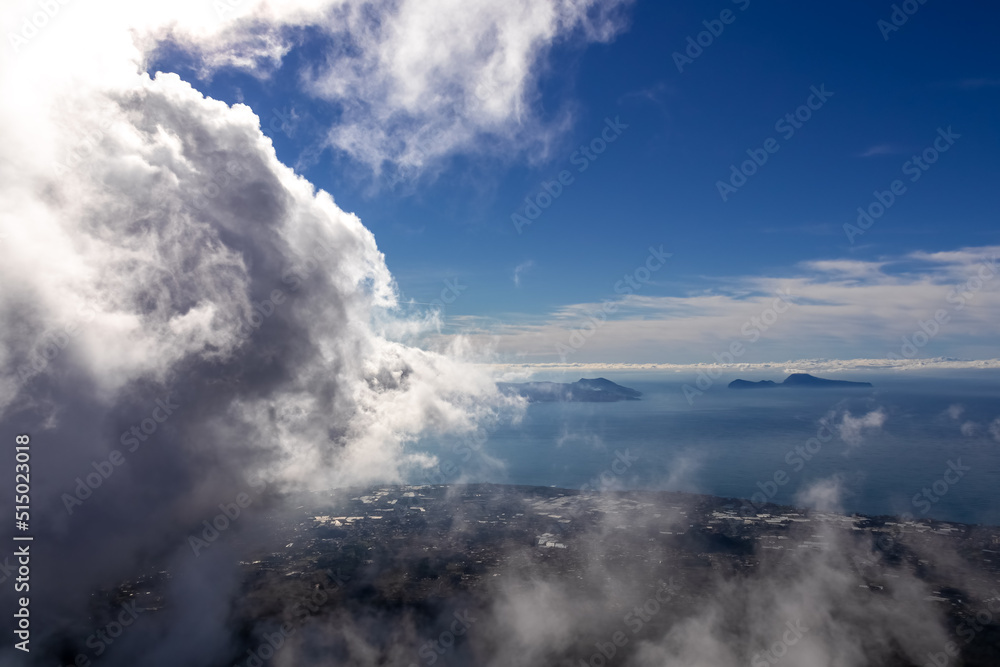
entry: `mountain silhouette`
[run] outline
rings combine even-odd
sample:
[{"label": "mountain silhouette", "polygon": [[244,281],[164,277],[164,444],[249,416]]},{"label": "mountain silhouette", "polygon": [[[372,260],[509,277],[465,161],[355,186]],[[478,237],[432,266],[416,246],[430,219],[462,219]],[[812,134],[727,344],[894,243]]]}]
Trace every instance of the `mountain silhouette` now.
[{"label": "mountain silhouette", "polygon": [[793,373],[780,383],[769,380],[764,380],[755,382],[739,379],[734,380],[727,386],[731,389],[750,389],[783,387],[826,388],[855,388],[872,387],[872,383],[838,380],[833,380],[821,378],[805,373]]}]

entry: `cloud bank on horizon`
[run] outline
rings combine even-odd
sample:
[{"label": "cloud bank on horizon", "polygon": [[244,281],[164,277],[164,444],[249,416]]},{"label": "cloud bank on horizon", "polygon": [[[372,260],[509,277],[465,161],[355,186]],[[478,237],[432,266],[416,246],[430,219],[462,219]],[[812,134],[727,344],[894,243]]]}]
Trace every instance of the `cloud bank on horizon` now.
[{"label": "cloud bank on horizon", "polygon": [[666,369],[718,364],[799,364],[794,359],[827,361],[803,362],[817,368],[864,366],[911,368],[943,363],[941,357],[983,361],[995,357],[995,332],[1000,324],[1000,284],[997,261],[1000,246],[985,246],[930,253],[916,252],[877,261],[831,260],[801,262],[788,275],[702,279],[708,285],[679,296],[647,296],[629,282],[617,281],[603,301],[567,305],[542,316],[509,315],[505,322],[487,327],[478,325],[475,317],[463,318],[455,329],[469,335],[490,336],[504,363],[560,367],[576,364],[625,368],[633,364]]}]

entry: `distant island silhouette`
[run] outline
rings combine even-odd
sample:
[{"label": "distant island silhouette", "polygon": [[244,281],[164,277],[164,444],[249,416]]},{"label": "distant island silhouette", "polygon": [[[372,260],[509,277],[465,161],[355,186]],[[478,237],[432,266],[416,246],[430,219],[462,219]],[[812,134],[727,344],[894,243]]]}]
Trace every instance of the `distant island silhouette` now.
[{"label": "distant island silhouette", "polygon": [[542,382],[512,383],[497,383],[498,387],[503,393],[525,397],[531,402],[612,402],[626,400],[639,400],[641,392],[617,384],[604,378],[586,379],[582,378],[576,382],[570,383]]},{"label": "distant island silhouette", "polygon": [[764,380],[755,382],[739,379],[734,380],[727,386],[731,389],[753,389],[782,387],[825,388],[855,388],[872,387],[872,383],[838,380],[834,380],[819,378],[807,373],[793,373],[780,383],[769,380]]}]

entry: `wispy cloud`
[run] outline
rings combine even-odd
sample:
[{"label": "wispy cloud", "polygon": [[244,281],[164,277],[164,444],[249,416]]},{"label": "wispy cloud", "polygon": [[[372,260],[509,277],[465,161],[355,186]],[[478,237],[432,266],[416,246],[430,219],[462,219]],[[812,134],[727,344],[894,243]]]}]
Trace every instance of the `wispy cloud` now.
[{"label": "wispy cloud", "polygon": [[[694,363],[713,360],[713,354],[725,351],[735,340],[744,344],[747,352],[737,361],[751,363],[796,358],[878,358],[900,353],[904,343],[916,334],[921,346],[909,356],[975,358],[995,355],[993,333],[1000,324],[1000,283],[996,261],[1000,248],[991,246],[933,253],[913,253],[871,261],[829,259],[800,263],[795,274],[781,278],[761,275],[722,279],[706,279],[708,287],[677,296],[635,294],[609,297],[615,307],[596,332],[585,332],[589,340],[572,361],[589,362],[654,362]],[[494,334],[506,359],[539,362],[555,361],[557,345],[607,304],[607,300],[564,305],[543,317],[505,316],[506,323]],[[795,307],[765,326],[747,325],[771,308],[780,290],[790,294]],[[937,314],[943,321],[938,327],[926,322]],[[931,337],[922,330],[921,323],[934,331]]]},{"label": "wispy cloud", "polygon": [[[284,23],[321,21],[332,3],[208,3],[179,1],[172,3],[124,3],[96,9],[69,3],[15,58],[0,59],[5,94],[0,100],[0,143],[8,160],[0,161],[0,224],[6,258],[0,273],[0,431],[43,433],[47,474],[36,482],[39,521],[33,524],[57,553],[74,544],[74,571],[49,567],[52,579],[33,601],[55,618],[88,620],[87,603],[99,582],[133,580],[144,554],[157,554],[165,568],[189,528],[253,487],[324,487],[401,479],[408,471],[433,465],[434,458],[408,446],[423,435],[467,435],[486,425],[509,400],[499,394],[490,375],[460,362],[461,351],[445,356],[399,342],[433,323],[400,315],[395,281],[370,229],[278,159],[251,108],[209,99],[175,74],[146,75],[145,66],[157,40],[174,30],[210,51],[222,42],[253,42],[262,58],[285,47],[265,37],[280,33],[281,19],[267,24],[274,33],[221,25],[214,9],[235,4],[239,11],[286,13]],[[62,501],[96,461],[114,461],[127,430],[157,428],[165,400],[179,412],[156,430],[155,443],[138,451],[83,512],[69,516]],[[197,657],[170,644],[184,624],[168,613],[142,656],[127,664],[208,663],[226,659],[211,647],[227,643],[224,632],[205,623]],[[218,604],[228,601],[231,562],[216,573],[208,558],[191,568],[207,582],[198,593]],[[426,11],[432,22],[470,14],[438,5]],[[0,7],[0,25],[23,21],[20,8]],[[181,597],[178,608],[204,608]]]},{"label": "wispy cloud", "polygon": [[1000,79],[994,78],[969,78],[958,81],[954,85],[954,87],[969,90],[987,88],[1000,87]]},{"label": "wispy cloud", "polygon": [[860,278],[877,279],[888,262],[867,261],[844,259],[837,260],[818,260],[802,262],[801,266],[819,273],[833,275],[845,278]]},{"label": "wispy cloud", "polygon": [[868,432],[880,430],[887,420],[887,415],[884,409],[880,408],[859,417],[855,417],[849,412],[845,412],[836,428],[841,439],[851,447],[856,447],[862,444],[865,436]]},{"label": "wispy cloud", "polygon": [[266,77],[279,66],[305,28],[324,36],[324,54],[300,74],[309,94],[337,108],[338,121],[326,130],[326,144],[376,173],[387,172],[395,179],[409,180],[434,169],[449,155],[496,151],[507,157],[518,153],[543,158],[569,125],[570,108],[561,109],[544,120],[535,110],[537,76],[556,42],[611,42],[627,25],[628,0],[482,0],[472,11],[453,0],[341,0],[294,0],[278,3],[246,1],[227,9],[226,20],[205,25],[182,20],[170,28],[159,28],[157,38],[168,33],[184,48],[199,53],[206,71],[238,67]]},{"label": "wispy cloud", "polygon": [[520,287],[521,283],[521,278],[523,274],[532,268],[535,264],[533,260],[528,260],[519,264],[514,268],[513,275],[513,281],[516,287]]},{"label": "wispy cloud", "polygon": [[667,109],[666,98],[674,91],[665,82],[661,81],[650,86],[635,90],[630,91],[625,93],[618,98],[618,105],[630,103],[650,103],[659,108],[662,112],[667,113]]},{"label": "wispy cloud", "polygon": [[978,423],[971,421],[966,421],[960,426],[960,431],[964,436],[969,437],[973,437],[979,434],[980,430],[980,426]]},{"label": "wispy cloud", "polygon": [[807,507],[810,507],[822,512],[841,512],[842,502],[845,491],[843,479],[837,475],[822,479],[818,480],[796,494],[796,502]]},{"label": "wispy cloud", "polygon": [[870,147],[857,155],[864,158],[887,155],[894,155],[903,153],[906,150],[900,147],[888,144],[879,144]]}]

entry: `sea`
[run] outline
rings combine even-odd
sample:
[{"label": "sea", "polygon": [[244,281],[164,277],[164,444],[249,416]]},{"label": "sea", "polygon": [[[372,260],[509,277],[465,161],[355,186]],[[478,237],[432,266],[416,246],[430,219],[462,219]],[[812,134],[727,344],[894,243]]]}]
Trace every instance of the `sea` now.
[{"label": "sea", "polygon": [[[641,400],[606,403],[532,403],[518,423],[502,422],[475,442],[447,441],[435,448],[442,467],[430,481],[486,482],[592,490],[668,490],[752,500],[755,507],[765,501],[874,515],[900,515],[968,523],[1000,525],[1000,370],[920,372],[910,370],[903,372],[813,373],[822,377],[872,382],[873,388],[728,390],[727,384],[734,378],[783,380],[784,373],[724,373],[699,394],[685,393],[684,386],[697,388],[695,376],[659,373],[591,373],[643,392]],[[532,378],[571,382],[580,376]]]}]

